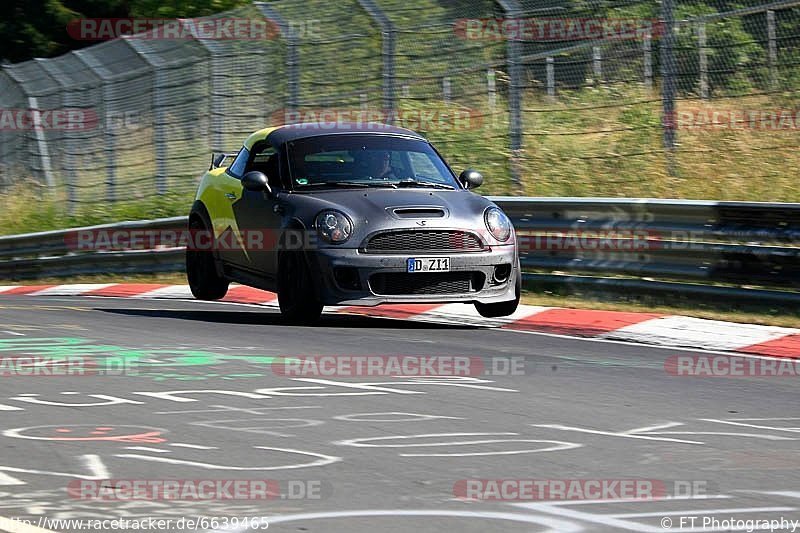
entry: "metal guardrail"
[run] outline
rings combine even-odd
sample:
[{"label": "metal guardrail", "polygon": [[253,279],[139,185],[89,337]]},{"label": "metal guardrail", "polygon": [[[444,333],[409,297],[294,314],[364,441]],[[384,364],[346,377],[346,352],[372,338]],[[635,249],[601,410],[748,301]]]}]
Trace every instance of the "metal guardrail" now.
[{"label": "metal guardrail", "polygon": [[800,288],[800,204],[781,204],[750,202],[721,202],[649,199],[562,198],[523,198],[497,197],[492,199],[506,211],[517,229],[523,267],[530,269],[575,272],[599,272],[738,283],[782,288]]},{"label": "metal guardrail", "polygon": [[119,222],[85,227],[5,236],[0,236],[0,259],[10,259],[24,257],[44,257],[50,254],[65,256],[70,252],[70,237],[75,235],[79,232],[86,231],[90,232],[101,231],[162,230],[177,230],[184,229],[188,223],[186,217],[176,217],[148,220]]},{"label": "metal guardrail", "polygon": [[[509,215],[517,230],[522,265],[526,273],[526,282],[535,286],[568,285],[576,287],[620,291],[638,291],[650,286],[652,291],[706,295],[715,294],[729,298],[798,304],[800,285],[800,204],[646,199],[489,197]],[[0,279],[29,279],[87,274],[171,272],[183,270],[183,250],[174,248],[124,251],[79,251],[68,243],[81,231],[181,230],[187,226],[185,216],[162,219],[128,222],[64,230],[0,237]],[[657,283],[649,277],[662,278]]]}]

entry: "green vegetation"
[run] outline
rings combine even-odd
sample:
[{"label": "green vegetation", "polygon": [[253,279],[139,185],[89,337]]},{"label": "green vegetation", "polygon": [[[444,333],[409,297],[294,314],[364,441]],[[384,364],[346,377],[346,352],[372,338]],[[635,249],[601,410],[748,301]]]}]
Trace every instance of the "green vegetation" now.
[{"label": "green vegetation", "polygon": [[[536,134],[528,136],[521,164],[524,180],[520,191],[510,181],[506,113],[488,114],[471,121],[458,119],[425,129],[412,122],[423,111],[448,116],[479,108],[441,104],[402,102],[402,115],[429,137],[457,172],[471,166],[483,172],[487,180],[479,192],[488,195],[649,197],[701,199],[800,202],[800,184],[794,174],[800,163],[796,130],[782,131],[701,127],[678,130],[680,146],[676,158],[679,176],[669,177],[661,144],[660,111],[657,102],[649,102],[644,90],[609,87],[571,92],[552,102],[530,96],[528,106],[541,111],[525,113],[526,132]],[[102,200],[102,188],[92,195],[97,201],[78,204],[73,213],[68,215],[62,190],[54,194],[34,182],[15,185],[0,194],[0,235],[136,219],[144,219],[186,214],[193,199],[193,185],[188,184],[178,192],[108,203]],[[707,102],[681,101],[677,110],[703,117],[702,111],[724,113],[752,109],[786,108],[780,96],[772,95]],[[608,93],[617,94],[626,101],[646,102],[586,109],[609,99]],[[572,135],[557,134],[577,130],[604,131],[608,133]],[[200,175],[205,168],[198,168],[194,175]]]},{"label": "green vegetation", "polygon": [[53,57],[94,43],[86,41],[76,41],[67,34],[67,26],[71,21],[81,18],[124,18],[129,17],[156,18],[195,17],[212,15],[250,2],[243,0],[48,0],[21,0],[9,5],[0,22],[0,46],[2,57],[12,63],[23,61],[37,57]]},{"label": "green vegetation", "polygon": [[107,203],[100,201],[79,206],[73,214],[67,214],[63,200],[56,198],[45,189],[33,183],[23,183],[11,187],[0,195],[0,203],[3,207],[0,211],[0,235],[16,234],[108,223],[115,221],[150,219],[188,214],[193,199],[192,195],[167,195],[144,199]]},{"label": "green vegetation", "polygon": [[[556,97],[545,97],[543,58],[524,63],[523,148],[517,155],[509,151],[508,77],[503,64],[507,43],[501,40],[469,40],[454,34],[454,21],[500,15],[493,0],[375,0],[396,28],[395,71],[400,123],[427,135],[457,172],[472,166],[485,174],[484,195],[656,197],[800,202],[798,122],[783,130],[680,124],[672,174],[662,144],[658,40],[653,41],[654,88],[643,87],[642,42],[623,40],[603,46],[605,79],[618,81],[593,80],[591,50],[580,50],[555,56]],[[262,42],[220,42],[225,98],[211,99],[212,85],[205,60],[170,70],[161,99],[177,104],[158,120],[166,122],[166,195],[156,195],[156,138],[152,86],[145,76],[119,84],[130,96],[122,108],[132,111],[139,121],[113,149],[117,203],[107,202],[107,136],[101,132],[76,145],[68,142],[50,145],[56,190],[44,190],[39,180],[0,189],[0,235],[187,213],[198,178],[206,168],[210,148],[234,150],[249,131],[281,122],[287,98],[285,39]],[[773,80],[766,65],[766,27],[763,14],[725,19],[706,24],[710,100],[697,100],[699,58],[694,25],[680,24],[677,36],[679,114],[708,117],[757,110],[793,110],[800,78],[795,41],[800,32],[800,9],[777,10],[777,78]],[[270,3],[300,34],[300,102],[302,110],[380,110],[382,103],[382,40],[380,29],[355,0],[283,0]],[[76,17],[196,17],[236,8],[235,16],[257,16],[257,10],[246,0],[47,0],[21,0],[13,17],[0,21],[0,42],[6,58],[16,62],[35,56],[50,56],[93,43],[70,41],[65,24]],[[563,16],[657,19],[659,3],[644,2],[564,2]],[[763,0],[678,0],[675,16],[680,20],[713,12],[763,4]],[[70,149],[79,172],[72,187],[74,205],[66,204],[68,176],[60,164]],[[525,55],[553,49],[553,42],[523,43]],[[35,172],[26,166],[0,176],[13,182]],[[496,90],[492,99],[487,92],[487,69],[494,62]],[[519,186],[511,181],[512,154],[523,180]],[[211,121],[211,107],[227,113],[220,126]],[[451,94],[445,103],[444,80]],[[441,120],[456,115],[470,119]]]}]

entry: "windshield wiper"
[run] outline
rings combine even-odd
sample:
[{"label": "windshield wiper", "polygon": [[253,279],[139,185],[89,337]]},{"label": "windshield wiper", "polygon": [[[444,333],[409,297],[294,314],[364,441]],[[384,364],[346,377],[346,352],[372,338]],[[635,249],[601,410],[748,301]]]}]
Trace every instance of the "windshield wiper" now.
[{"label": "windshield wiper", "polygon": [[405,181],[401,181],[397,183],[397,187],[426,187],[442,189],[452,190],[456,189],[453,186],[441,183],[432,182],[428,181],[407,180]]},{"label": "windshield wiper", "polygon": [[371,186],[370,184],[360,182],[340,181],[327,181],[323,182],[315,182],[303,185],[300,188],[300,190],[307,188],[314,187],[322,187],[320,186],[335,187],[339,186],[346,187],[352,187],[367,188]]}]

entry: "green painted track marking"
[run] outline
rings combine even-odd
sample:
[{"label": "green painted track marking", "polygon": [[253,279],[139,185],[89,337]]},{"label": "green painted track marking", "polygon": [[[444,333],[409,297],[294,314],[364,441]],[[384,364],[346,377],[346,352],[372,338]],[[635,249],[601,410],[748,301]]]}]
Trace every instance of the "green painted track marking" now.
[{"label": "green painted track marking", "polygon": [[113,345],[94,344],[91,340],[77,337],[58,337],[36,338],[23,338],[0,339],[0,358],[5,354],[13,354],[16,358],[22,355],[57,360],[68,359],[72,360],[95,356],[104,356],[98,359],[109,368],[133,370],[132,375],[155,378],[159,380],[176,379],[209,379],[215,377],[225,379],[238,379],[264,376],[263,374],[243,372],[232,374],[164,372],[164,370],[179,367],[197,367],[212,366],[234,362],[262,365],[267,365],[285,358],[272,356],[223,354],[202,350],[170,349],[137,349]]}]

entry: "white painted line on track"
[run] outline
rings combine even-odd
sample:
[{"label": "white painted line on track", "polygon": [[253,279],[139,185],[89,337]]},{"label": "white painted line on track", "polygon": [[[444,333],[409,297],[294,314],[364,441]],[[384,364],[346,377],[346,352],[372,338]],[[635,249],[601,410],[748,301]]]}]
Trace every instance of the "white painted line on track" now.
[{"label": "white painted line on track", "polygon": [[733,421],[737,421],[741,422],[748,421],[777,421],[796,420],[800,420],[800,417],[770,417],[768,418],[732,418],[727,420]]},{"label": "white painted line on track", "polygon": [[781,431],[793,433],[800,433],[800,428],[785,428],[768,426],[752,424],[747,424],[740,422],[730,420],[708,419],[701,419],[699,420],[710,422],[745,427],[756,429],[764,429],[776,431]]},{"label": "white painted line on track", "polygon": [[[641,498],[616,498],[612,500],[604,499],[582,500],[555,500],[547,502],[547,505],[551,507],[565,506],[594,505],[605,505],[611,502],[615,504],[622,503],[645,503],[653,500],[644,500]],[[679,495],[667,497],[656,501],[664,501],[699,500],[731,499],[732,497],[728,495]]]},{"label": "white painted line on track", "polygon": [[253,410],[247,410],[224,408],[221,406],[212,405],[213,409],[186,410],[172,411],[157,411],[152,414],[166,415],[175,414],[191,414],[202,413],[223,412],[240,411],[251,412],[251,414],[267,414],[259,412],[266,410],[276,410],[299,409],[316,409],[323,408],[320,406],[295,406],[273,407],[260,407]]},{"label": "white painted line on track", "polygon": [[788,497],[800,499],[800,491],[750,491],[753,492],[758,492],[764,494],[771,495]]},{"label": "white painted line on track", "polygon": [[111,474],[99,456],[94,454],[88,454],[83,456],[84,463],[87,469],[93,473],[95,477],[102,479],[107,479],[111,478]]},{"label": "white painted line on track", "polygon": [[750,507],[746,508],[734,508],[702,509],[690,509],[635,513],[612,514],[604,515],[616,518],[635,518],[658,517],[672,515],[698,516],[728,513],[735,514],[763,512],[776,512],[795,511],[796,507]]},{"label": "white painted line on track", "polygon": [[537,427],[560,430],[615,437],[657,441],[672,442],[686,444],[701,445],[706,444],[703,442],[678,439],[653,437],[645,435],[634,434],[629,432],[614,432],[597,430],[570,426],[558,424],[529,424],[533,427]]}]

